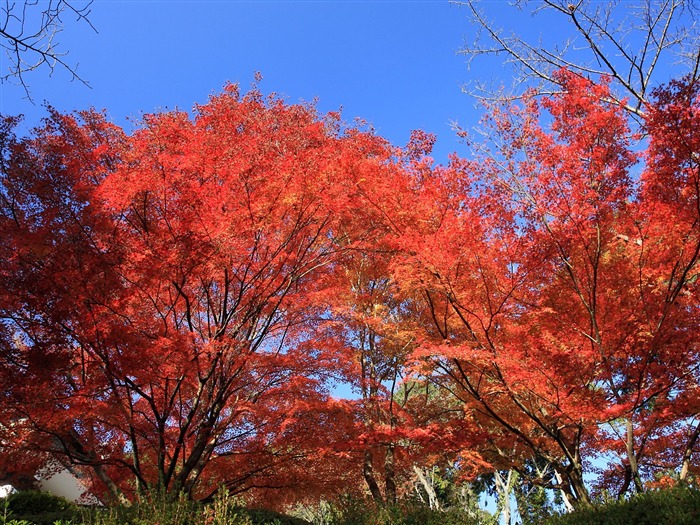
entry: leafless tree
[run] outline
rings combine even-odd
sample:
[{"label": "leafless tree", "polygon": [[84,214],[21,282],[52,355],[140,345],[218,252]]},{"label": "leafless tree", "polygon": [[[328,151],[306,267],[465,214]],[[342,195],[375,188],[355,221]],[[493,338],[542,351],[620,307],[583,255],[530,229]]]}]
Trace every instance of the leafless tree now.
[{"label": "leafless tree", "polygon": [[85,23],[95,30],[89,19],[91,0],[76,3],[70,0],[26,0],[22,1],[0,0],[0,44],[5,55],[0,72],[0,83],[15,81],[23,87],[27,98],[31,100],[29,86],[26,80],[26,74],[45,66],[51,75],[57,67],[69,72],[73,79],[87,85],[86,81],[77,73],[77,66],[66,61],[67,52],[59,50],[57,38],[64,26],[64,17],[75,17],[76,21]]},{"label": "leafless tree", "polygon": [[[515,68],[517,84],[545,92],[557,91],[557,81],[553,73],[563,67],[588,78],[597,79],[604,75],[611,79],[613,95],[617,101],[625,100],[627,109],[634,114],[641,115],[650,92],[655,86],[675,76],[690,75],[694,80],[700,76],[700,29],[697,24],[698,7],[695,0],[522,0],[491,2],[467,0],[453,3],[466,8],[475,33],[461,52],[469,58],[470,63],[477,58],[491,55],[500,57]],[[464,89],[477,96],[488,97],[494,93],[487,85],[475,83]],[[515,20],[516,29],[502,25],[505,20]],[[521,92],[516,87],[514,94]]]}]

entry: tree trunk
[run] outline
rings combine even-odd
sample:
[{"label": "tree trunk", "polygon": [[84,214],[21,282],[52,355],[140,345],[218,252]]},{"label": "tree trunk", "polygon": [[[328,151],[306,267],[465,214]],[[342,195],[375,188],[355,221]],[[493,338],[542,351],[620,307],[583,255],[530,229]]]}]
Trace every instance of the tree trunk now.
[{"label": "tree trunk", "polygon": [[494,471],[496,488],[498,494],[497,511],[496,515],[500,514],[503,518],[503,523],[506,525],[510,525],[511,519],[511,507],[510,496],[514,483],[517,478],[517,473],[511,469],[505,478],[501,474],[498,470]]},{"label": "tree trunk", "polygon": [[428,480],[424,473],[422,469],[415,465],[414,464],[413,469],[418,481],[425,492],[428,498],[429,508],[432,510],[442,510],[436,493],[432,482]]},{"label": "tree trunk", "polygon": [[689,438],[687,442],[683,457],[679,479],[680,482],[686,482],[688,477],[693,449],[700,435],[700,421],[691,433],[689,428]]},{"label": "tree trunk", "polygon": [[630,473],[636,489],[638,493],[644,492],[644,487],[639,474],[637,459],[634,448],[634,431],[631,419],[626,419],[626,448],[630,469]]},{"label": "tree trunk", "polygon": [[555,467],[554,472],[555,478],[560,487],[561,494],[565,509],[567,513],[573,512],[574,508],[572,501],[572,496],[570,488],[564,484],[564,480],[559,471]]},{"label": "tree trunk", "polygon": [[395,479],[395,469],[394,465],[395,457],[395,446],[392,444],[387,447],[385,462],[385,500],[387,504],[395,504],[397,500],[397,489]]},{"label": "tree trunk", "polygon": [[381,504],[384,502],[379,486],[374,475],[372,454],[369,450],[365,452],[363,467],[363,475],[374,501]]},{"label": "tree trunk", "polygon": [[573,504],[577,507],[590,507],[592,503],[588,490],[584,483],[581,465],[577,463],[568,474],[569,485],[572,491],[574,498]]},{"label": "tree trunk", "polygon": [[104,483],[113,499],[121,505],[125,507],[131,507],[131,502],[117,486],[104,470],[101,465],[93,465],[93,469],[100,480]]}]

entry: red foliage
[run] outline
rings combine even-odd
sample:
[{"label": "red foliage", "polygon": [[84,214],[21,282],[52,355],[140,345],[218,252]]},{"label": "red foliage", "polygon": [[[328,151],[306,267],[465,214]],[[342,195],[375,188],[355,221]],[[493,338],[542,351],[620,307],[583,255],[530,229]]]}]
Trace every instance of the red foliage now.
[{"label": "red foliage", "polygon": [[[670,473],[687,482],[697,469],[698,418],[700,207],[700,105],[697,86],[680,80],[658,91],[647,112],[644,142],[631,135],[623,109],[608,101],[607,88],[561,71],[564,94],[492,108],[485,122],[492,136],[471,161],[454,157],[448,166],[435,167],[428,156],[435,137],[417,131],[404,151],[358,129],[343,129],[336,114],[320,118],[310,106],[288,105],[254,91],[242,97],[234,85],[196,110],[193,118],[179,111],[148,116],[131,136],[92,111],[71,117],[53,112],[32,137],[17,141],[10,118],[0,128],[2,171],[0,194],[0,380],[3,390],[0,418],[4,462],[25,450],[62,456],[93,468],[97,483],[117,498],[157,487],[206,498],[223,482],[233,492],[251,491],[270,502],[360,487],[362,478],[376,500],[394,500],[415,464],[450,461],[467,476],[491,468],[524,468],[527,460],[547,461],[556,475],[531,481],[561,489],[570,503],[586,505],[591,498],[584,476],[595,458],[612,457],[599,482],[620,494],[649,487]],[[347,381],[361,397],[355,401],[332,400],[326,385],[332,380]]]},{"label": "red foliage", "polygon": [[590,497],[583,476],[587,461],[609,451],[619,455],[618,473],[607,480],[622,494],[633,482],[638,490],[658,472],[671,468],[688,469],[698,435],[695,399],[699,364],[697,330],[699,325],[696,286],[700,240],[697,88],[681,82],[657,93],[657,103],[648,109],[647,129],[649,145],[641,181],[633,177],[636,158],[622,108],[606,101],[607,88],[562,71],[565,92],[542,102],[549,115],[543,119],[537,99],[528,99],[523,106],[493,107],[488,122],[492,139],[473,162],[455,158],[450,166],[422,179],[416,198],[414,227],[403,234],[405,261],[398,271],[402,285],[423,291],[427,318],[415,355],[423,371],[464,403],[468,418],[491,436],[490,446],[481,449],[481,457],[501,468],[517,467],[524,459],[535,456],[546,459],[557,472],[557,485],[573,503],[588,504]]},{"label": "red foliage", "polygon": [[[349,432],[330,400],[324,382],[343,357],[331,347],[319,347],[313,336],[323,312],[314,297],[322,296],[335,262],[343,253],[361,247],[362,240],[349,240],[343,232],[346,210],[361,181],[377,170],[390,169],[391,152],[380,138],[355,130],[341,131],[336,119],[320,119],[312,107],[286,104],[255,92],[242,96],[233,85],[198,109],[193,120],[180,111],[146,116],[141,127],[130,136],[106,122],[102,115],[88,112],[75,117],[53,113],[31,139],[14,140],[8,120],[3,133],[2,215],[0,314],[2,318],[3,392],[2,424],[7,428],[21,426],[33,436],[30,448],[66,455],[71,461],[93,466],[99,479],[115,497],[159,487],[205,497],[224,483],[232,492],[285,485],[301,471],[312,472],[310,456]],[[314,484],[318,490],[331,483],[325,475]]]}]

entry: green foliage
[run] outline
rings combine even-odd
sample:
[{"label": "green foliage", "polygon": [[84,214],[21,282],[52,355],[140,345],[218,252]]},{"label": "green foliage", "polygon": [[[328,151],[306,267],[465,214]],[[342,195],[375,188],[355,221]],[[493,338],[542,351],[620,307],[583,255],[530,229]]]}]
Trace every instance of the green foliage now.
[{"label": "green foliage", "polygon": [[251,521],[252,525],[309,525],[309,522],[299,518],[264,509],[240,509],[248,516]]},{"label": "green foliage", "polygon": [[65,499],[47,492],[35,491],[21,491],[12,494],[7,497],[7,502],[9,510],[15,515],[38,514],[48,512],[59,512],[69,510],[74,506]]},{"label": "green foliage", "polygon": [[82,521],[83,525],[149,525],[153,524],[166,525],[188,525],[192,522],[192,518],[201,512],[201,508],[194,502],[187,500],[184,496],[174,500],[166,497],[153,497],[145,498],[140,502],[130,507],[116,507],[108,509],[86,509],[83,514]]},{"label": "green foliage", "polygon": [[243,508],[239,500],[229,495],[227,491],[222,489],[210,506],[188,500],[184,495],[176,499],[164,495],[146,498],[131,507],[119,507],[108,509],[92,509],[83,511],[82,525],[308,525],[304,520],[287,516],[272,511]]},{"label": "green foliage", "polygon": [[520,478],[513,486],[512,490],[515,497],[518,512],[523,525],[537,525],[544,522],[549,517],[557,514],[563,505],[560,490],[549,491],[532,480],[538,480],[553,486],[557,483],[550,462],[541,457],[536,456],[525,461],[521,468]]},{"label": "green foliage", "polygon": [[694,489],[680,488],[675,488],[648,492],[633,497],[628,500],[601,505],[548,519],[544,525],[695,525],[700,523],[700,492]]},{"label": "green foliage", "polygon": [[2,501],[2,512],[0,515],[0,525],[29,525],[29,522],[22,520],[16,520],[12,518],[12,513],[9,508],[9,502],[3,498]]},{"label": "green foliage", "polygon": [[3,509],[0,519],[0,525],[67,525],[75,519],[78,514],[78,508],[64,498],[46,492],[34,491],[20,491],[8,496],[1,504]]},{"label": "green foliage", "polygon": [[[486,514],[475,513],[456,508],[446,511],[433,510],[424,505],[412,500],[406,500],[393,505],[379,506],[366,499],[346,498],[334,505],[323,504],[319,513],[310,520],[315,525],[481,525],[486,523],[485,518]],[[308,510],[305,517],[309,515]]]},{"label": "green foliage", "polygon": [[5,525],[32,525],[32,523],[28,521],[25,520],[21,520],[11,519],[8,517],[2,516],[4,517],[0,517],[0,524]]},{"label": "green foliage", "polygon": [[535,485],[529,486],[525,483],[521,483],[514,487],[514,491],[517,505],[517,509],[522,521],[523,525],[537,525],[553,514],[552,505],[544,488]]},{"label": "green foliage", "polygon": [[300,504],[297,505],[292,514],[306,523],[310,523],[314,525],[332,525],[337,522],[340,515],[338,507],[332,503],[322,500],[317,505]]}]

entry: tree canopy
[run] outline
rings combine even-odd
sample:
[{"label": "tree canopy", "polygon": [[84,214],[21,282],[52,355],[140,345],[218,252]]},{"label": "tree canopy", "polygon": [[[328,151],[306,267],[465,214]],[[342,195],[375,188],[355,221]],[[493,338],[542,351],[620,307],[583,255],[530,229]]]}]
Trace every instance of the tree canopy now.
[{"label": "tree canopy", "polygon": [[[492,106],[486,122],[491,130],[487,144],[470,143],[476,156],[437,167],[429,156],[434,137],[418,131],[404,148],[394,147],[370,131],[343,125],[338,114],[319,115],[312,105],[294,105],[231,85],[190,114],[175,111],[145,116],[140,126],[129,134],[93,110],[68,116],[54,111],[26,138],[12,134],[18,119],[4,118],[1,134],[0,267],[0,459],[7,468],[27,468],[50,455],[88,469],[96,492],[124,502],[151,491],[183,492],[196,499],[209,499],[220,487],[272,501],[367,489],[376,500],[390,502],[416,482],[432,498],[423,467],[456,468],[463,479],[510,469],[525,483],[558,491],[569,507],[588,506],[600,489],[620,495],[653,487],[665,480],[693,483],[697,472],[699,349],[700,171],[700,102],[697,82],[689,77],[656,89],[642,112],[645,146],[641,150],[627,110],[610,95],[610,87],[562,69],[555,74],[562,93]],[[353,386],[357,399],[334,399],[330,388],[339,381]]]}]

